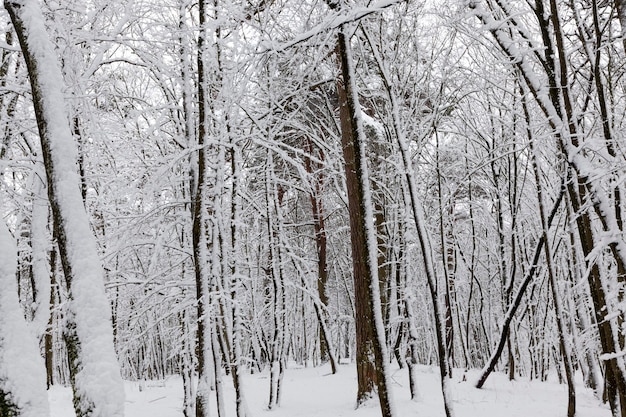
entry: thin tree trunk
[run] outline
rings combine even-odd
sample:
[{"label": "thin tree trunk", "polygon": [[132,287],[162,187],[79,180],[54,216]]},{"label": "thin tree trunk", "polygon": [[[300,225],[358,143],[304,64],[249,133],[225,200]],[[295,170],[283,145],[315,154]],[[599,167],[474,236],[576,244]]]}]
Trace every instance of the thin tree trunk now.
[{"label": "thin tree trunk", "polygon": [[[562,354],[568,388],[568,406],[567,413],[568,417],[574,417],[576,413],[576,396],[573,365],[572,367],[570,349],[566,337],[566,330],[563,321],[564,316],[557,285],[555,268],[554,267],[550,245],[547,242],[544,247],[549,284],[551,290],[558,332],[560,347]],[[542,226],[542,237],[544,241],[548,242],[549,227],[546,217],[546,211],[544,206],[540,172],[534,151],[533,138],[529,136],[529,144],[531,152],[532,164],[536,183],[540,217]],[[529,122],[529,116],[526,111],[526,117]]]},{"label": "thin tree trunk", "polygon": [[[222,372],[222,350],[217,336],[218,328],[217,318],[213,318],[211,324],[211,347],[213,363],[214,377],[216,398],[218,417],[226,417],[223,387]],[[228,355],[228,351],[224,353]]]},{"label": "thin tree trunk", "polygon": [[237,144],[231,139],[230,155],[232,180],[230,230],[231,234],[230,259],[230,295],[232,318],[232,361],[230,366],[236,397],[236,413],[237,417],[249,417],[251,414],[248,408],[243,380],[241,367],[243,355],[242,350],[243,327],[241,309],[239,298],[241,283],[240,267],[235,256],[240,253],[240,243],[238,234],[240,206],[238,190],[241,173],[241,151]]},{"label": "thin tree trunk", "polygon": [[417,330],[417,325],[413,308],[414,298],[412,295],[407,295],[404,300],[405,306],[405,312],[407,320],[409,353],[410,355],[407,364],[409,376],[409,380],[410,396],[412,401],[418,401],[422,400],[417,383],[417,366],[419,362],[418,351],[419,336]]},{"label": "thin tree trunk", "polygon": [[[505,253],[506,246],[505,241],[503,207],[499,183],[501,171],[496,168],[497,157],[493,154],[495,143],[490,143],[490,167],[493,184],[495,191],[494,200],[498,242],[498,273],[502,287],[502,298],[503,314],[511,303],[511,293],[513,288],[514,276],[512,275],[507,278],[507,265]],[[512,350],[511,336],[510,332],[507,332],[506,339],[507,352],[508,356],[507,363],[508,367],[509,379],[513,381],[515,373],[515,362]],[[496,137],[497,132],[493,131],[493,136]]]},{"label": "thin tree trunk", "polygon": [[58,294],[57,285],[57,248],[53,246],[50,252],[50,258],[49,262],[50,268],[50,289],[51,287],[49,303],[50,309],[48,312],[48,322],[44,338],[44,355],[46,370],[46,380],[48,390],[54,383],[54,356],[53,335],[54,313],[55,308],[58,306],[59,301],[56,295]]},{"label": "thin tree trunk", "polygon": [[51,293],[50,264],[48,260],[48,254],[51,248],[51,243],[47,228],[49,221],[49,206],[45,188],[43,173],[36,170],[33,174],[32,180],[34,193],[33,197],[31,221],[30,225],[31,229],[30,234],[32,253],[32,277],[34,285],[33,292],[33,299],[34,307],[32,324],[36,335],[39,340],[45,337],[51,309],[50,304]]},{"label": "thin tree trunk", "polygon": [[[312,295],[312,293],[306,280],[306,273],[299,267],[295,261],[295,255],[290,256],[294,267],[300,277],[304,289],[302,301],[303,301],[303,310],[304,310],[304,298],[305,294],[309,294],[312,300],[315,312],[320,329],[321,336],[330,348],[328,351],[328,355],[331,368],[331,373],[333,374],[337,373],[336,363],[338,363],[335,352],[332,348],[331,333],[326,321],[322,316],[324,307],[319,299]],[[305,353],[306,351],[306,334],[304,335],[305,341]],[[289,252],[289,247],[285,249]],[[303,320],[305,315],[303,311]]]},{"label": "thin tree trunk", "polygon": [[[450,230],[452,226],[447,227],[444,214],[441,171],[439,149],[439,138],[435,133],[437,150],[436,151],[436,168],[438,197],[439,227],[441,246],[441,250],[444,274],[444,287],[445,285],[444,304],[445,348],[449,372],[447,377],[452,378],[454,357],[454,331],[453,314],[452,295],[454,283],[454,250]],[[449,202],[452,210],[453,201]]]},{"label": "thin tree trunk", "polygon": [[268,405],[268,409],[273,410],[278,404],[278,399],[281,346],[282,343],[284,323],[284,310],[281,302],[285,289],[282,284],[282,266],[281,245],[276,231],[279,220],[276,219],[280,206],[277,201],[280,197],[277,194],[273,176],[274,172],[274,167],[272,154],[270,150],[267,151],[267,158],[265,182],[266,210],[266,219],[268,239],[268,262],[267,273],[271,279],[272,287],[272,302],[273,334],[271,342],[270,375],[270,385]]},{"label": "thin tree trunk", "polygon": [[[230,217],[227,224],[223,224],[223,229],[230,232],[230,245],[223,240],[222,249],[222,259],[223,263],[222,270],[227,273],[229,279],[223,282],[228,285],[229,295],[229,300],[231,304],[230,315],[225,314],[227,326],[224,333],[226,341],[231,348],[231,361],[229,365],[235,390],[236,412],[237,417],[249,417],[251,414],[248,408],[242,376],[242,349],[241,344],[243,328],[239,298],[241,283],[240,267],[236,256],[240,253],[241,242],[238,236],[240,209],[239,183],[241,179],[241,168],[242,164],[241,147],[232,136],[230,119],[227,112],[224,120],[227,142],[220,145],[221,149],[219,166],[224,168],[228,165],[226,154],[230,160],[230,179],[231,183],[230,196]],[[218,41],[216,47],[219,73],[223,74],[222,53],[221,49],[223,40],[221,27],[217,26],[216,33]],[[225,170],[220,181],[224,190],[223,197],[226,190],[224,183],[226,177]],[[217,0],[213,0],[216,11],[217,9]],[[228,204],[224,200],[223,205]]]},{"label": "thin tree trunk", "polygon": [[198,36],[198,53],[197,57],[198,75],[197,87],[198,91],[198,134],[197,141],[198,149],[197,164],[195,168],[196,180],[196,186],[192,196],[192,245],[196,292],[197,325],[195,346],[197,361],[198,384],[196,394],[195,412],[197,417],[209,417],[209,366],[208,349],[210,345],[209,332],[206,326],[210,319],[207,314],[208,286],[206,227],[206,187],[207,175],[205,142],[207,138],[207,96],[205,75],[206,9],[205,0],[198,0],[200,32]]}]

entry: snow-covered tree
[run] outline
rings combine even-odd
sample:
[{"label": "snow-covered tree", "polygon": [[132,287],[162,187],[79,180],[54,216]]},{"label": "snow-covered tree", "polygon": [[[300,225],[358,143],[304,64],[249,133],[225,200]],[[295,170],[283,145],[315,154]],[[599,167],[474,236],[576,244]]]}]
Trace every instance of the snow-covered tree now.
[{"label": "snow-covered tree", "polygon": [[42,13],[36,1],[6,1],[5,6],[11,17],[27,65],[48,183],[48,192],[63,269],[70,299],[66,315],[66,327],[64,337],[67,347],[76,416],[122,417],[124,408],[124,391],[113,343],[113,335],[109,303],[104,292],[104,272],[80,190],[80,178],[77,172],[77,149],[65,109],[63,90],[63,80],[54,48],[47,34]]}]

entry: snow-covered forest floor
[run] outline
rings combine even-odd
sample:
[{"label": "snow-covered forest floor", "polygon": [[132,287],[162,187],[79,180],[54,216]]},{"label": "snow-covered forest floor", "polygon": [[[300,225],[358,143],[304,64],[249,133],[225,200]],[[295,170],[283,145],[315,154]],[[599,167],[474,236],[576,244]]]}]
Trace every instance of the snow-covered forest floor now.
[{"label": "snow-covered forest floor", "polygon": [[[283,393],[280,407],[271,411],[267,409],[268,381],[267,373],[247,375],[245,387],[249,409],[254,417],[377,417],[381,414],[378,405],[374,403],[354,411],[356,388],[356,368],[352,365],[342,365],[337,375],[330,375],[330,367],[300,368],[293,365],[285,372]],[[511,383],[504,374],[493,373],[482,390],[474,388],[473,383],[477,377],[477,371],[468,372],[463,382],[463,370],[456,370],[451,387],[453,400],[457,417],[557,417],[566,415],[567,397],[567,386],[556,381],[556,374],[547,382],[531,381],[522,377]],[[172,376],[164,381],[126,382],[126,417],[182,417],[182,379]],[[419,373],[419,387],[422,398],[418,403],[410,401],[407,375],[405,370],[393,368],[394,401],[399,415],[433,417],[444,416],[438,368],[422,366]],[[583,388],[580,380],[577,389],[577,417],[610,417],[610,410],[596,398],[591,390]],[[56,386],[49,391],[52,417],[74,417],[70,388]],[[232,386],[227,384],[225,391],[228,400],[227,415],[234,415],[234,391]],[[217,416],[216,410],[211,410],[211,416]],[[212,405],[215,408],[215,397],[211,397]]]}]

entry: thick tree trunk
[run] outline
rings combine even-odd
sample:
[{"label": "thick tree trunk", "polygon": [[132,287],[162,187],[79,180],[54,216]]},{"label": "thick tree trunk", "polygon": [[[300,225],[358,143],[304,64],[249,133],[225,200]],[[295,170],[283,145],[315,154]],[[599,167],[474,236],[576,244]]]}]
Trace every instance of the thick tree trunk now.
[{"label": "thick tree trunk", "polygon": [[374,360],[375,355],[373,346],[374,332],[372,324],[373,320],[373,313],[369,302],[370,294],[369,275],[367,261],[368,253],[365,233],[363,226],[364,220],[360,206],[357,172],[356,172],[352,129],[346,107],[345,92],[341,86],[340,98],[342,129],[342,144],[344,151],[346,178],[346,183],[349,201],[350,223],[352,250],[355,306],[356,346],[356,360],[358,380],[357,404],[361,404],[371,397],[375,389],[377,378]]},{"label": "thick tree trunk", "polygon": [[124,390],[113,345],[113,332],[109,307],[104,288],[104,273],[80,191],[80,179],[76,171],[77,151],[65,110],[63,92],[63,78],[54,52],[54,48],[47,35],[42,14],[35,0],[5,1],[5,7],[9,13],[19,39],[30,77],[32,93],[48,182],[48,191],[61,260],[67,284],[70,300],[66,314],[67,326],[64,337],[67,343],[75,410],[78,417],[90,416],[109,417],[124,415]]},{"label": "thick tree trunk", "polygon": [[373,209],[365,149],[365,141],[358,98],[350,44],[346,27],[338,32],[337,54],[341,64],[342,82],[337,83],[339,97],[342,140],[350,216],[356,315],[356,358],[358,385],[357,394],[357,406],[361,405],[371,397],[376,386],[383,417],[393,416],[391,389],[387,367],[388,363],[385,335],[380,302],[376,250],[377,244],[373,219]]},{"label": "thick tree trunk", "polygon": [[[602,348],[603,352],[610,354],[620,351],[614,337],[613,324],[609,318],[609,312],[607,308],[607,298],[600,269],[597,263],[590,265],[586,262],[588,270],[587,278],[592,299]],[[626,384],[622,368],[619,364],[617,357],[611,357],[605,360],[605,378],[606,394],[612,410],[614,414],[626,416]],[[576,217],[578,235],[585,260],[591,254],[595,246],[592,231],[591,220],[587,212],[583,212]],[[580,213],[580,203],[576,191],[569,186],[570,203],[574,213]]]},{"label": "thick tree trunk", "polygon": [[191,333],[190,328],[192,327],[189,322],[187,310],[184,310],[179,313],[179,321],[181,333],[182,345],[182,350],[180,356],[180,374],[182,378],[183,386],[183,399],[182,410],[184,417],[194,417],[195,411],[195,392],[194,375],[195,371],[193,363],[193,342],[190,338]]}]

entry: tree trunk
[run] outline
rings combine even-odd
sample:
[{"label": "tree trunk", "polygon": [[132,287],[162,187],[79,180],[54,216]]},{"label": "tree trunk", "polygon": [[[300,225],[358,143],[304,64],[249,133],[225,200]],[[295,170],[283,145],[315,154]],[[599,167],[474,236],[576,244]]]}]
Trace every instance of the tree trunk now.
[{"label": "tree trunk", "polygon": [[271,281],[272,294],[271,301],[273,328],[273,333],[271,341],[270,364],[270,385],[268,405],[268,409],[272,410],[279,405],[279,379],[283,340],[285,336],[284,331],[285,321],[284,291],[285,292],[282,261],[282,246],[280,240],[280,221],[281,200],[274,175],[274,165],[272,153],[269,149],[267,153],[265,174],[266,220],[268,239],[268,262],[267,273]]},{"label": "tree trunk", "polygon": [[[445,292],[444,297],[444,315],[445,337],[445,352],[449,370],[448,377],[452,378],[454,358],[454,344],[453,299],[452,295],[454,291],[455,267],[452,227],[453,209],[454,201],[453,197],[449,203],[449,207],[444,211],[444,199],[442,189],[442,175],[441,173],[439,139],[436,133],[436,168],[438,199],[439,227],[441,246],[441,258],[443,263]],[[446,225],[447,221],[446,214],[448,215],[450,225]]]},{"label": "tree trunk", "polygon": [[114,349],[110,309],[104,289],[104,273],[80,191],[80,180],[76,171],[77,150],[72,135],[64,104],[62,75],[54,52],[54,48],[47,35],[42,14],[36,0],[5,1],[5,3],[20,42],[28,71],[48,182],[48,192],[60,254],[70,299],[66,316],[67,326],[64,336],[68,350],[71,378],[74,394],[74,407],[78,417],[96,415],[109,417],[124,415],[124,390]]},{"label": "tree trunk", "polygon": [[[232,180],[231,198],[230,229],[230,246],[228,252],[230,254],[227,260],[230,263],[228,271],[230,274],[230,296],[232,319],[231,324],[225,331],[226,340],[231,340],[231,347],[232,347],[230,368],[232,372],[232,376],[236,397],[236,413],[237,417],[247,417],[251,414],[248,408],[246,399],[241,367],[242,359],[242,352],[241,343],[243,328],[241,313],[241,308],[238,301],[239,288],[241,285],[239,267],[235,255],[240,252],[240,244],[238,234],[238,230],[240,206],[239,200],[238,189],[241,172],[240,168],[242,164],[241,159],[241,151],[239,147],[231,137],[230,139],[230,156]],[[233,330],[229,334],[229,328]]]},{"label": "tree trunk", "polygon": [[342,27],[338,33],[337,47],[336,51],[341,67],[342,79],[337,84],[339,99],[341,130],[350,218],[356,317],[356,359],[358,384],[357,393],[357,407],[367,401],[373,394],[376,386],[383,417],[393,417],[391,385],[389,380],[388,361],[384,326],[382,320],[376,251],[377,247],[375,227],[373,223],[373,207],[365,147],[365,137],[362,124],[360,108],[348,32],[347,28]]},{"label": "tree trunk", "polygon": [[[570,274],[572,289],[575,295],[576,287],[574,284],[584,281],[581,275],[581,267],[574,229],[575,227],[571,221],[572,216],[571,211],[571,206],[567,204],[567,223],[569,224],[568,239],[568,250],[571,255],[568,263]],[[595,391],[598,398],[602,398],[602,379],[603,375],[596,357],[593,350],[580,348],[577,352],[585,351],[585,359],[589,369],[589,373],[586,383]],[[581,333],[590,331],[597,338],[597,327],[590,323],[589,311],[584,300],[580,297],[573,296],[570,301],[573,306],[569,311],[575,311],[575,315],[571,313],[573,321],[576,316],[579,320],[579,330]],[[584,297],[588,297],[586,291]]]},{"label": "tree trunk", "polygon": [[198,0],[200,32],[198,38],[198,54],[197,58],[198,74],[198,135],[197,139],[198,153],[196,171],[196,188],[192,197],[192,244],[196,291],[197,315],[198,321],[197,325],[196,344],[198,383],[195,409],[196,417],[209,417],[209,385],[208,380],[210,376],[209,363],[210,332],[207,326],[210,319],[207,315],[208,301],[208,275],[207,264],[208,260],[206,236],[206,175],[206,153],[204,145],[207,135],[207,96],[206,91],[204,46],[206,39],[205,21],[206,23],[205,0]]},{"label": "tree trunk", "polygon": [[[212,318],[210,328],[211,335],[210,337],[214,377],[214,389],[216,394],[217,412],[217,417],[226,417],[224,398],[222,374],[222,352],[221,345],[218,340],[217,332],[219,332],[218,326],[220,321],[216,318]],[[227,358],[230,352],[224,352]]]},{"label": "tree trunk", "polygon": [[[46,375],[47,387],[49,388],[55,383],[54,374],[54,338],[55,310],[61,302],[57,272],[58,250],[57,245],[53,245],[50,251],[49,265],[50,275],[50,295],[49,302],[48,321],[46,331],[44,335],[44,357],[46,369]],[[53,229],[53,241],[57,241],[56,236]]]}]

